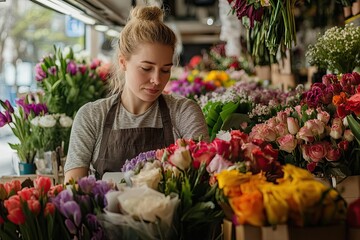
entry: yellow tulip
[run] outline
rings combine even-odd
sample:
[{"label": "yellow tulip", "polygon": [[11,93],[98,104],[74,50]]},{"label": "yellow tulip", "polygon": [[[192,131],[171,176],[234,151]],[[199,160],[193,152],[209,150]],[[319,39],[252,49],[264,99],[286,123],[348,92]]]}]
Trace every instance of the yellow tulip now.
[{"label": "yellow tulip", "polygon": [[284,189],[280,186],[273,185],[267,184],[269,185],[264,185],[261,187],[261,191],[263,195],[264,206],[265,208],[267,220],[269,224],[274,225],[280,224],[284,224],[286,223],[288,219],[288,215],[289,207],[287,203],[286,198],[283,198],[280,193]]}]

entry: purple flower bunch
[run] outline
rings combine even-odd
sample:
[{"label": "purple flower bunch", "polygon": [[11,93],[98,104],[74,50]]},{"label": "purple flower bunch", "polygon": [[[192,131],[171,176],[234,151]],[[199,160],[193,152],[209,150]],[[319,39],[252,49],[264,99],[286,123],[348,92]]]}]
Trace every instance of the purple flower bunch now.
[{"label": "purple flower bunch", "polygon": [[85,177],[78,180],[77,185],[74,184],[61,192],[56,196],[50,199],[50,200],[55,206],[61,219],[61,224],[67,239],[105,239],[105,234],[101,225],[96,216],[97,213],[103,212],[103,210],[107,205],[105,194],[113,189],[113,185],[105,181],[96,180],[92,175],[88,177]]},{"label": "purple flower bunch", "polygon": [[134,158],[127,160],[126,161],[121,170],[123,172],[131,171],[131,170],[135,172],[139,172],[147,161],[150,161],[155,159],[156,157],[156,150],[149,150],[151,151],[143,152],[141,153]]},{"label": "purple flower bunch", "polygon": [[32,163],[36,154],[36,150],[33,143],[34,137],[32,133],[31,124],[31,120],[37,116],[47,113],[47,107],[45,104],[36,102],[35,95],[29,94],[22,98],[16,100],[16,106],[12,106],[10,102],[7,100],[4,101],[0,100],[0,105],[4,108],[5,112],[0,112],[0,128],[6,125],[9,125],[12,131],[19,141],[17,144],[9,143],[10,147],[16,151],[21,162]]},{"label": "purple flower bunch", "polygon": [[237,0],[228,0],[229,4],[231,5],[237,16],[240,21],[243,17],[247,17],[249,19],[250,23],[250,27],[253,28],[254,26],[254,21],[260,22],[264,13],[264,8],[261,4],[260,1]]},{"label": "purple flower bunch", "polygon": [[170,82],[171,86],[171,92],[188,98],[193,99],[202,95],[206,94],[207,92],[211,92],[215,90],[216,88],[215,84],[212,82],[204,82],[202,78],[200,77],[196,77],[192,80],[194,81],[189,81],[187,77],[182,78],[177,80],[173,80]]}]

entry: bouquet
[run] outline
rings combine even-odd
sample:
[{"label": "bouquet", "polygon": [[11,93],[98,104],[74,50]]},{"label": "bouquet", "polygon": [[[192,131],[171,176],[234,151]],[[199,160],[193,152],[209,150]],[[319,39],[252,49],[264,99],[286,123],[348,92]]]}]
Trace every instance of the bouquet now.
[{"label": "bouquet", "polygon": [[47,108],[45,104],[35,102],[35,95],[29,94],[24,97],[17,100],[16,102],[16,106],[12,106],[8,100],[4,102],[0,100],[1,105],[5,110],[4,112],[0,112],[0,128],[7,124],[10,126],[12,131],[19,141],[19,143],[9,143],[10,147],[16,151],[19,158],[21,162],[29,163],[33,163],[36,153],[36,148],[34,145],[34,138],[36,137],[33,133],[31,124],[31,120],[37,116],[45,114],[47,112]]},{"label": "bouquet", "polygon": [[[222,132],[210,143],[199,141],[179,139],[173,144],[163,149],[154,150],[143,153],[125,163],[122,170],[125,174],[124,182],[129,186],[136,187],[146,186],[165,194],[167,196],[174,193],[178,195],[181,201],[178,211],[179,233],[179,239],[188,239],[192,238],[199,239],[213,239],[220,234],[219,228],[223,215],[221,208],[217,203],[215,196],[217,186],[215,174],[230,167],[244,172],[249,171],[258,173],[262,171],[266,172],[267,179],[274,179],[282,174],[278,170],[280,165],[277,161],[277,151],[268,144],[263,141],[249,141],[248,135],[238,130],[234,130],[230,132]],[[205,231],[208,235],[204,235]]]},{"label": "bouquet", "polygon": [[317,41],[314,45],[310,45],[306,55],[310,64],[318,66],[319,68],[326,69],[338,74],[345,73],[349,73],[353,71],[355,67],[360,66],[360,27],[357,27],[352,24],[346,24],[345,27],[338,27],[336,26],[329,29],[321,36],[319,37]]},{"label": "bouquet", "polygon": [[225,211],[227,217],[236,225],[249,224],[255,226],[272,226],[280,224],[287,224],[295,226],[314,226],[335,224],[346,221],[346,202],[336,190],[325,185],[316,179],[306,170],[290,165],[286,165],[281,169],[284,173],[283,177],[277,179],[276,184],[267,181],[263,173],[256,174],[246,173],[241,173],[236,170],[224,170],[216,175],[218,183],[218,198],[229,211]]},{"label": "bouquet", "polygon": [[178,194],[172,194],[167,196],[146,186],[141,187],[125,188],[110,193],[106,195],[108,204],[104,214],[98,215],[98,218],[104,228],[108,239],[136,239],[174,239],[177,235],[173,221],[175,213],[179,204]]},{"label": "bouquet", "polygon": [[63,113],[73,118],[79,108],[87,102],[94,101],[105,96],[106,94],[107,80],[109,76],[110,65],[94,58],[91,63],[88,63],[84,60],[81,61],[76,59],[71,48],[68,54],[63,54],[60,50],[54,47],[55,54],[44,57],[35,67],[36,77],[38,84],[44,91],[44,100],[48,108],[50,113]]}]

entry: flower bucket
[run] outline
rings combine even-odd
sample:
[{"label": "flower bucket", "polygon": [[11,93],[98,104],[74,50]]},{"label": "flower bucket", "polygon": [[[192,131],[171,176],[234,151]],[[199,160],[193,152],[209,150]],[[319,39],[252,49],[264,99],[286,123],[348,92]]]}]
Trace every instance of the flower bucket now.
[{"label": "flower bucket", "polygon": [[19,162],[19,171],[20,175],[35,174],[36,168],[35,164],[31,163],[27,163]]}]

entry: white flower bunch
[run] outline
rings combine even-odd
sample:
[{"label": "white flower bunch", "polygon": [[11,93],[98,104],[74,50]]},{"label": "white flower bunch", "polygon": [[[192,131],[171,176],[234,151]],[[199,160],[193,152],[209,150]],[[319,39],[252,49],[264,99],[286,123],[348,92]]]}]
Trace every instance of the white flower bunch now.
[{"label": "white flower bunch", "polygon": [[47,114],[40,116],[40,115],[32,119],[31,122],[32,133],[35,135],[34,142],[35,147],[39,150],[46,151],[54,151],[57,147],[62,146],[66,149],[68,145],[70,134],[71,127],[73,122],[72,118],[63,114],[56,113],[58,114]]},{"label": "white flower bunch", "polygon": [[336,26],[327,30],[324,34],[318,38],[317,42],[313,45],[309,45],[309,48],[306,54],[306,56],[310,65],[315,65],[321,68],[323,68],[339,74],[342,73],[348,73],[353,71],[355,67],[360,66],[360,27],[356,27],[353,23],[349,24],[346,24],[345,27],[338,27]]}]

